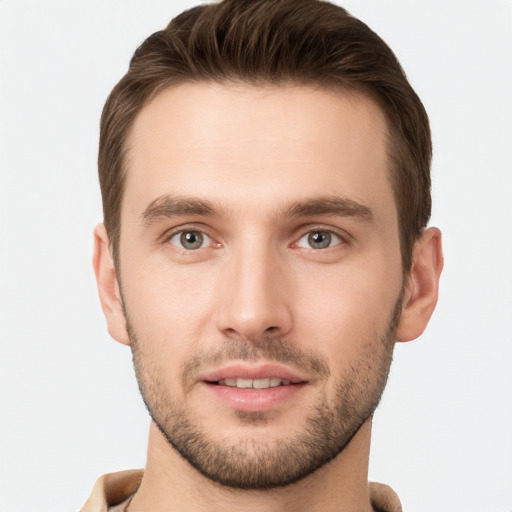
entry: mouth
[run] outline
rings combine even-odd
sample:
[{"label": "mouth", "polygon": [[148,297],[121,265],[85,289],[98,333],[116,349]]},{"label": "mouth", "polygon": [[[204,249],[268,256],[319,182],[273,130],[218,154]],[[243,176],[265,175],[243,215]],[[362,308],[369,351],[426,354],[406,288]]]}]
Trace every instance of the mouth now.
[{"label": "mouth", "polygon": [[270,410],[283,405],[292,400],[300,390],[305,388],[309,380],[285,367],[278,365],[264,365],[252,366],[244,364],[233,364],[212,372],[200,379],[203,384],[213,395],[231,409],[258,412]]},{"label": "mouth", "polygon": [[276,377],[272,377],[270,378],[251,379],[237,378],[226,378],[213,383],[219,385],[244,389],[266,389],[281,386],[286,386],[292,384],[298,384],[302,381],[294,382]]}]

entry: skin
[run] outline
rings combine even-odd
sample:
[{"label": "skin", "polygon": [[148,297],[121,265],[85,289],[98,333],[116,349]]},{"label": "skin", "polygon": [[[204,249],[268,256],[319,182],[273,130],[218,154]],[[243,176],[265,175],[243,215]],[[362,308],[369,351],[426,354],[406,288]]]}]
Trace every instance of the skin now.
[{"label": "skin", "polygon": [[[104,226],[96,228],[94,263],[102,305],[111,335],[121,343],[135,345],[138,377],[145,396],[163,418],[165,405],[187,418],[217,446],[247,446],[250,464],[267,448],[268,453],[303,434],[312,411],[323,401],[335,411],[340,383],[352,382],[357,392],[352,399],[355,405],[379,396],[384,385],[395,339],[401,341],[413,340],[424,330],[437,301],[438,281],[443,264],[439,230],[428,228],[414,247],[412,272],[404,278],[401,263],[397,214],[387,170],[386,122],[379,108],[365,96],[304,87],[262,87],[203,83],[179,85],[160,92],[138,115],[128,142],[128,173],[121,214],[120,268],[115,271]],[[364,417],[346,448],[331,461],[292,485],[265,490],[236,490],[217,484],[201,474],[175,451],[153,421],[150,431],[147,465],[143,482],[130,506],[130,512],[146,510],[216,510],[371,511],[367,480],[371,418]],[[295,359],[280,364],[301,378],[303,386],[284,400],[261,411],[249,404],[244,411],[220,399],[203,378],[235,361],[251,368],[274,362],[269,337],[322,363],[321,369],[299,365]],[[197,209],[176,213],[176,198],[207,201],[211,211]],[[183,248],[181,234],[186,231],[205,234],[203,245],[194,250]],[[327,248],[311,247],[310,233],[329,233],[332,241]],[[389,330],[395,307],[400,303],[400,317],[391,340]],[[328,213],[317,206],[335,197],[337,207]]]}]

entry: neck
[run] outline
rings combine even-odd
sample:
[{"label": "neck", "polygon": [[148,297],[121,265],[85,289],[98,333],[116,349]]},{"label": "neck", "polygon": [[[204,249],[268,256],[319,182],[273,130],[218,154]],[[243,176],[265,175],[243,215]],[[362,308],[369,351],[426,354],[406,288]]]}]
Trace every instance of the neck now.
[{"label": "neck", "polygon": [[260,510],[270,511],[321,512],[340,510],[354,512],[371,511],[367,478],[371,428],[371,420],[368,420],[360,429],[343,452],[330,462],[315,472],[296,483],[283,488],[264,490],[238,490],[225,487],[211,481],[198,472],[173,449],[162,435],[154,423],[151,424],[149,440],[147,465],[141,485],[130,505],[130,512],[141,512],[149,510],[156,512],[175,510],[182,512],[211,512],[215,510],[226,512],[234,511],[238,512]]}]

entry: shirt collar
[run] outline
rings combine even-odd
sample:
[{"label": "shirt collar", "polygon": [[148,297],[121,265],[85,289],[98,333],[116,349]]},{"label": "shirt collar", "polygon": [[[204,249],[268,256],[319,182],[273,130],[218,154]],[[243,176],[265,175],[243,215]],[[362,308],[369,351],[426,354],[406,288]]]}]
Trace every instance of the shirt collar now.
[{"label": "shirt collar", "polygon": [[[89,498],[80,512],[108,512],[109,507],[119,504],[126,500],[136,492],[142,480],[143,474],[143,470],[130,470],[107,474],[98,479]],[[402,507],[399,499],[396,493],[388,486],[384,484],[373,482],[369,482],[371,503],[374,509],[378,512],[402,512]]]}]

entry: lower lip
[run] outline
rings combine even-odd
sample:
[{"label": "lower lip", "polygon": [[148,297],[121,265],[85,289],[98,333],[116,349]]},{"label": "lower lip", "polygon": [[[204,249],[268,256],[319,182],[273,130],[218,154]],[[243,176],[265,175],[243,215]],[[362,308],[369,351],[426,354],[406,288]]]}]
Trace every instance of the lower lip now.
[{"label": "lower lip", "polygon": [[290,400],[305,387],[305,383],[293,384],[273,387],[264,389],[244,388],[240,388],[203,382],[208,390],[224,403],[230,407],[240,411],[257,412],[267,411],[275,408]]}]

